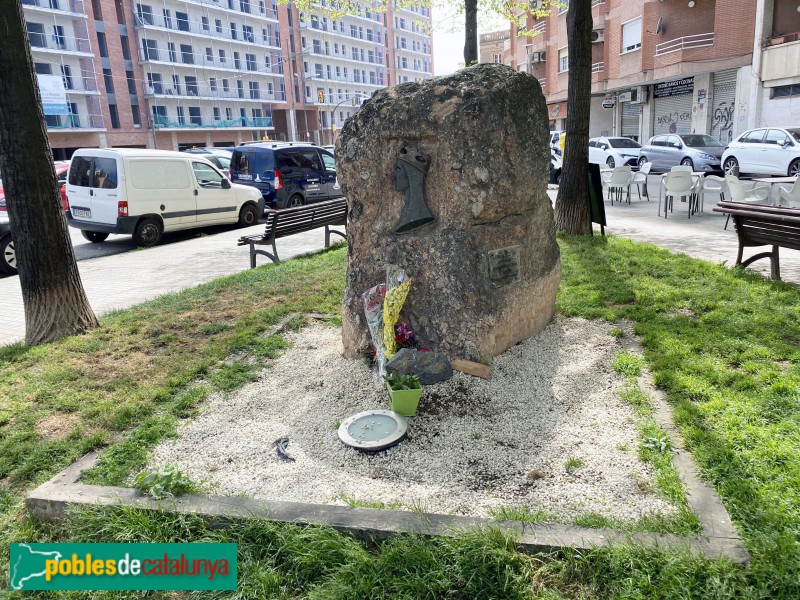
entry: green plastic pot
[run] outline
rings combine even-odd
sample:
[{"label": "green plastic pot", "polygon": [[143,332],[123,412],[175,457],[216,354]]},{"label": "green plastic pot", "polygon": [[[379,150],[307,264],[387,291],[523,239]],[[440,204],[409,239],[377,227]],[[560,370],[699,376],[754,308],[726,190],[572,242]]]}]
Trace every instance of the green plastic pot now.
[{"label": "green plastic pot", "polygon": [[391,410],[403,416],[415,416],[421,396],[422,389],[398,390],[392,390],[388,383],[386,383],[391,399]]}]

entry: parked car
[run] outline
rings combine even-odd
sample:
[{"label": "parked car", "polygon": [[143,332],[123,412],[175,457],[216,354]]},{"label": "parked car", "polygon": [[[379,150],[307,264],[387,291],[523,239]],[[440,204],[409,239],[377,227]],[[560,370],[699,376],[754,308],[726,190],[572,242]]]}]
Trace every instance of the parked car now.
[{"label": "parked car", "polygon": [[[70,161],[56,161],[54,164],[55,172],[58,180],[62,205],[64,210],[68,210],[65,185],[68,169],[69,169]],[[0,213],[6,212],[7,208],[4,190],[2,180],[0,180]]]},{"label": "parked car", "polygon": [[562,168],[562,159],[559,153],[552,148],[551,147],[550,152],[551,157],[550,160],[549,183],[554,184],[559,184]]},{"label": "parked car", "polygon": [[589,140],[589,162],[601,165],[605,165],[611,168],[627,165],[634,167],[638,167],[639,156],[641,147],[639,143],[629,138],[623,137],[598,137]]},{"label": "parked car", "polygon": [[198,147],[185,150],[185,152],[195,154],[200,154],[221,170],[225,171],[229,170],[232,151],[223,148],[209,147]]},{"label": "parked car", "polygon": [[738,173],[766,174],[782,176],[797,176],[800,172],[800,127],[773,127],[748,130],[741,134],[727,146],[722,156],[722,167],[727,175],[738,169]]},{"label": "parked car", "polygon": [[16,259],[13,241],[11,235],[10,223],[5,213],[0,213],[0,273],[9,274],[17,274]]},{"label": "parked car", "polygon": [[671,134],[654,136],[641,148],[639,161],[640,165],[650,161],[653,171],[668,171],[673,167],[679,165],[689,166],[694,171],[715,172],[721,170],[721,157],[725,146],[717,139],[709,135],[695,134]]},{"label": "parked car", "polygon": [[73,156],[67,186],[69,204],[68,225],[81,230],[84,237],[92,242],[103,242],[111,233],[132,235],[137,246],[151,247],[160,243],[164,232],[237,222],[242,226],[254,225],[263,211],[263,201],[260,194],[251,187],[233,184],[213,165],[201,155],[167,151],[136,149],[78,149]]},{"label": "parked car", "polygon": [[336,173],[336,167],[333,154],[315,145],[305,143],[281,142],[267,142],[237,147],[234,151],[231,164],[230,175],[233,182],[253,186],[263,195],[265,205],[274,208],[294,207],[335,198],[342,196]]},{"label": "parked car", "polygon": [[549,144],[550,148],[561,152],[563,149],[561,145],[561,137],[565,132],[561,130],[556,130],[554,131],[550,131],[549,138]]}]

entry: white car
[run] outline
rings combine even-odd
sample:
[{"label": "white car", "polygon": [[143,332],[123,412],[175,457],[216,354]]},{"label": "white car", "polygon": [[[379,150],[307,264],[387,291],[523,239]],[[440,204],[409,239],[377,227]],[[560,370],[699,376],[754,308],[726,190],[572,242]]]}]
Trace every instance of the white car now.
[{"label": "white car", "polygon": [[722,156],[722,167],[726,174],[734,174],[738,168],[738,173],[765,174],[784,176],[797,176],[800,172],[800,127],[772,127],[747,130],[729,143]]},{"label": "white car", "polygon": [[603,166],[604,165],[610,168],[627,165],[633,168],[638,168],[638,163],[641,147],[639,143],[629,138],[623,137],[598,137],[589,140],[589,162]]}]

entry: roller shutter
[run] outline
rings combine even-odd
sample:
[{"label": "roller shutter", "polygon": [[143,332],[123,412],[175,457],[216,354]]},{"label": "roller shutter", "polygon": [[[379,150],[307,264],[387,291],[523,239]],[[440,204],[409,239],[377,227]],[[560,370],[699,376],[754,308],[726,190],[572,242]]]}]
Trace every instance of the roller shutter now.
[{"label": "roller shutter", "polygon": [[661,83],[654,86],[654,108],[655,112],[654,135],[660,135],[672,133],[691,133],[693,93],[693,78],[684,79]]},{"label": "roller shutter", "polygon": [[640,136],[640,105],[629,102],[621,103],[622,111],[621,135],[638,141]]},{"label": "roller shutter", "polygon": [[724,143],[730,142],[734,136],[735,97],[737,78],[737,69],[713,74],[713,91],[711,111],[711,129],[710,134]]}]

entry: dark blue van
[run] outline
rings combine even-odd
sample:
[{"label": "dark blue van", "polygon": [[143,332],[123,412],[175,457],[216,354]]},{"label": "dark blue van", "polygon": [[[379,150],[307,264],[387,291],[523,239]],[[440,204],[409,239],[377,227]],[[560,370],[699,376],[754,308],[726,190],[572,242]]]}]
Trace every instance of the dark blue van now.
[{"label": "dark blue van", "polygon": [[265,200],[265,207],[274,208],[286,208],[341,197],[341,191],[336,175],[336,168],[333,155],[326,150],[311,144],[285,142],[264,142],[239,146],[235,148],[231,159],[230,178],[232,182],[252,186],[260,190]]}]

